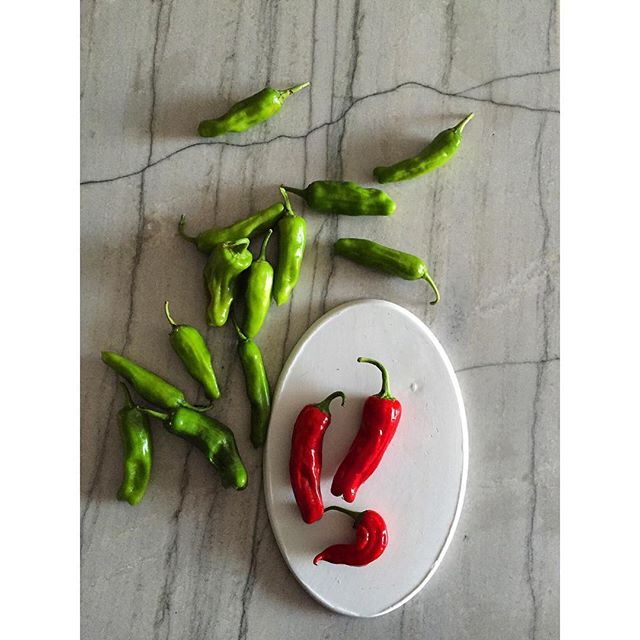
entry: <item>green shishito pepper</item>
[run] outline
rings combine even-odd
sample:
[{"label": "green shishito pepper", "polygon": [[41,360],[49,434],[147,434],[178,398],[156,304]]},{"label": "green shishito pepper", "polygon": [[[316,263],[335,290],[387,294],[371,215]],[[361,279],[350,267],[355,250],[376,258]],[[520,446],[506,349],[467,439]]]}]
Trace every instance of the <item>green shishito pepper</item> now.
[{"label": "green shishito pepper", "polygon": [[363,266],[388,274],[408,280],[422,279],[427,281],[433,289],[436,297],[430,304],[435,305],[440,299],[440,294],[436,285],[430,275],[424,262],[417,256],[387,247],[369,240],[356,238],[340,238],[334,245],[335,253]]},{"label": "green shishito pepper", "polygon": [[149,409],[141,408],[140,410],[162,421],[167,431],[184,439],[192,444],[203,453],[220,474],[223,486],[241,490],[246,487],[248,479],[247,471],[239,454],[233,433],[227,426],[207,415],[185,408],[178,409],[168,414]]},{"label": "green shishito pepper", "polygon": [[234,325],[238,335],[238,353],[245,377],[246,391],[251,407],[251,427],[250,438],[254,447],[258,448],[264,444],[268,428],[271,409],[271,394],[261,352],[257,344],[243,333],[234,321]]},{"label": "green shishito pepper", "polygon": [[301,265],[306,245],[306,221],[301,217],[296,215],[291,207],[287,192],[281,186],[280,190],[284,201],[285,213],[278,223],[279,241],[279,256],[274,278],[273,297],[277,305],[282,305],[288,300],[299,279]]},{"label": "green shishito pepper", "polygon": [[180,218],[178,229],[180,235],[184,238],[195,244],[198,250],[204,253],[209,254],[217,244],[225,242],[238,240],[244,238],[251,238],[273,227],[281,217],[284,211],[284,205],[279,202],[269,207],[231,225],[223,228],[213,228],[205,231],[196,236],[189,236],[185,232],[186,219],[184,215]]},{"label": "green shishito pepper", "polygon": [[227,242],[214,246],[204,270],[205,283],[211,297],[207,312],[207,323],[211,326],[221,327],[226,323],[235,294],[237,279],[240,274],[250,266],[253,259],[251,252],[247,248],[250,242],[249,238],[243,238],[239,240]]},{"label": "green shishito pepper", "polygon": [[414,178],[438,168],[448,162],[457,152],[462,140],[461,134],[467,123],[473,118],[475,114],[471,113],[455,126],[439,133],[428,146],[415,156],[399,162],[393,165],[376,167],[373,172],[375,178],[381,183],[397,182]]},{"label": "green shishito pepper", "polygon": [[166,409],[171,410],[183,407],[187,407],[197,411],[207,411],[211,406],[199,407],[193,406],[187,402],[182,391],[162,378],[125,357],[114,352],[102,351],[101,360],[131,384],[138,394],[151,403]]},{"label": "green shishito pepper", "polygon": [[295,194],[304,199],[310,208],[319,211],[355,216],[380,215],[389,216],[395,212],[396,204],[385,192],[374,188],[365,188],[353,182],[347,181],[316,181],[311,183],[304,189],[300,189],[284,186],[287,191]]},{"label": "green shishito pepper", "polygon": [[129,391],[125,384],[121,382],[126,395],[126,405],[118,412],[118,419],[124,453],[123,479],[117,494],[118,500],[125,501],[134,506],[141,502],[146,492],[150,477],[152,462],[152,445],[150,425],[147,415],[134,405]]},{"label": "green shishito pepper", "polygon": [[206,396],[210,401],[220,398],[220,391],[213,368],[211,354],[202,335],[195,327],[183,324],[176,324],[169,312],[169,302],[165,300],[165,314],[172,328],[169,337],[173,349],[183,363],[189,374],[203,387]]},{"label": "green shishito pepper", "polygon": [[250,338],[254,338],[259,332],[267,315],[270,306],[274,272],[273,268],[266,258],[266,247],[274,230],[270,229],[263,241],[259,256],[251,265],[248,276],[245,293],[246,312],[243,327],[244,334]]},{"label": "green shishito pepper", "polygon": [[287,98],[293,94],[310,85],[310,81],[281,90],[268,87],[253,95],[235,104],[223,115],[217,118],[205,120],[199,123],[198,134],[202,137],[213,137],[232,132],[242,132],[274,116],[279,112]]}]

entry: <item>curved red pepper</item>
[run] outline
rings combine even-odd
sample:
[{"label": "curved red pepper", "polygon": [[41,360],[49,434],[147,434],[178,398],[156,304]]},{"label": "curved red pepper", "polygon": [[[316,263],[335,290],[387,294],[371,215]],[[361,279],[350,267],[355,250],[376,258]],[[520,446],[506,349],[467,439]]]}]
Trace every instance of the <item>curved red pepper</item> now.
[{"label": "curved red pepper", "polygon": [[354,519],[354,528],[356,528],[356,544],[337,544],[329,547],[317,555],[313,561],[316,566],[322,560],[336,564],[344,564],[352,566],[365,566],[379,557],[384,551],[388,544],[388,534],[385,521],[380,514],[372,510],[368,510],[358,513],[336,506],[328,507],[325,511],[334,510],[341,511]]},{"label": "curved red pepper", "polygon": [[372,359],[360,357],[358,361],[372,364],[380,369],[382,376],[382,388],[379,394],[369,397],[364,405],[360,428],[346,456],[337,470],[332,483],[331,491],[334,496],[343,496],[344,500],[350,503],[354,501],[358,490],[376,469],[394,435],[400,420],[402,411],[400,402],[391,395],[387,371],[382,364]]},{"label": "curved red pepper", "polygon": [[344,406],[345,398],[343,391],[336,391],[319,403],[306,405],[298,415],[293,430],[289,469],[291,483],[295,498],[304,521],[310,524],[320,519],[324,512],[320,483],[322,463],[322,444],[325,431],[331,422],[330,405],[331,401],[337,397],[341,397]]}]

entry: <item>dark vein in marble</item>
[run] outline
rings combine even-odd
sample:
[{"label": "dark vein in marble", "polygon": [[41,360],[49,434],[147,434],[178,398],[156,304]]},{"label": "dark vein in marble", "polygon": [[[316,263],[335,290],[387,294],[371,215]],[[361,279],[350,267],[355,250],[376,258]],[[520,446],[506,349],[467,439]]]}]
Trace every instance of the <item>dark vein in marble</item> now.
[{"label": "dark vein in marble", "polygon": [[246,640],[248,629],[248,611],[256,580],[256,569],[258,552],[263,535],[258,532],[259,521],[262,491],[262,475],[260,475],[260,485],[258,493],[258,498],[256,502],[254,525],[252,537],[251,554],[251,560],[241,599],[241,612],[238,636],[238,640]]},{"label": "dark vein in marble", "polygon": [[94,530],[98,519],[98,509],[96,509],[90,526],[85,523],[91,506],[95,506],[93,500],[103,468],[110,429],[109,425],[113,424],[117,399],[117,393],[113,393],[105,421],[105,426],[100,437],[100,444],[96,456],[96,462],[93,470],[93,474],[86,493],[84,506],[82,510],[80,521],[80,548],[81,554],[87,543],[88,534]]},{"label": "dark vein in marble", "polygon": [[[134,254],[132,263],[129,290],[129,297],[128,314],[125,322],[124,339],[121,349],[121,353],[125,353],[131,340],[131,334],[133,322],[135,293],[137,286],[137,278],[143,250],[145,215],[145,173],[141,171],[138,201],[138,224],[136,233]],[[85,519],[94,496],[101,476],[107,445],[107,439],[110,433],[109,425],[113,420],[117,398],[120,391],[118,385],[114,385],[114,389],[110,405],[108,420],[101,436],[101,441],[98,450],[94,473],[89,486],[86,497],[86,503],[81,516],[81,550],[84,536]],[[155,105],[155,86],[156,58],[162,2],[161,2],[157,13],[155,37],[151,68],[151,84],[152,90],[151,103],[148,127],[149,131],[149,147],[147,159],[147,165],[150,163],[153,145],[153,129]],[[96,511],[94,523],[98,516]]]},{"label": "dark vein in marble", "polygon": [[165,578],[158,600],[153,626],[153,640],[158,640],[163,627],[167,620],[165,638],[170,638],[171,626],[170,612],[177,574],[177,555],[179,543],[179,521],[184,505],[189,483],[188,464],[193,448],[190,448],[185,457],[179,493],[178,502],[171,519],[172,536],[166,550],[163,569],[163,574]]},{"label": "dark vein in marble", "polygon": [[556,15],[557,11],[557,0],[551,0],[551,7],[549,12],[549,16],[547,28],[547,64],[550,66],[552,62],[551,58],[552,58],[551,46],[552,38],[556,34],[551,32],[555,24]]},{"label": "dark vein in marble", "polygon": [[510,366],[533,365],[538,366],[553,362],[559,361],[560,359],[557,355],[546,359],[534,360],[512,361],[508,361],[485,363],[478,364],[465,367],[455,370],[455,373],[460,373],[478,369]]},{"label": "dark vein in marble", "polygon": [[88,58],[84,67],[86,75],[83,77],[81,85],[80,98],[82,100],[84,96],[86,84],[88,82],[89,74],[89,70],[91,67],[91,63],[93,55],[93,41],[96,6],[96,0],[92,0],[88,21],[87,51],[86,54]]},{"label": "dark vein in marble", "polygon": [[[266,145],[279,140],[303,140],[317,131],[336,124],[343,120],[356,105],[368,99],[390,94],[407,87],[416,87],[431,91],[443,96],[468,100],[474,102],[491,104],[495,106],[509,108],[516,108],[536,113],[551,113],[558,114],[560,110],[538,107],[533,107],[525,104],[501,102],[490,98],[482,98],[462,95],[472,89],[464,89],[455,93],[451,93],[418,81],[405,81],[391,88],[374,92],[354,99],[339,116],[318,125],[299,135],[281,134],[265,140],[243,143],[236,143],[218,140],[197,142],[181,147],[137,170],[116,176],[107,178],[86,180],[81,182],[81,186],[107,183],[135,176],[187,150],[202,146],[217,146],[241,148]],[[508,75],[499,79],[501,80],[509,79]],[[491,80],[484,84],[491,84]],[[536,75],[535,72],[528,75]]]},{"label": "dark vein in marble", "polygon": [[[551,277],[547,266],[545,288],[542,294],[542,337],[543,345],[541,362],[537,364],[535,392],[533,402],[533,415],[530,434],[531,450],[529,474],[531,481],[531,504],[527,535],[527,582],[529,589],[532,607],[531,624],[529,634],[530,640],[535,640],[536,636],[538,619],[538,607],[537,596],[534,582],[535,578],[535,555],[534,544],[535,524],[538,500],[537,463],[537,433],[540,421],[542,390],[544,371],[542,361],[548,359],[549,347],[549,335],[550,313],[549,306],[551,294]],[[543,230],[540,251],[540,262],[545,265],[550,235],[550,223],[544,202],[542,171],[543,139],[547,115],[541,118],[538,134],[534,146],[534,156],[537,161],[537,188],[538,200]]]},{"label": "dark vein in marble", "polygon": [[459,96],[477,89],[492,85],[498,82],[521,78],[545,76],[554,73],[559,73],[560,70],[557,68],[542,71],[538,71],[516,74],[512,74],[494,78],[490,80],[459,91],[452,94],[454,96]]},{"label": "dark vein in marble", "polygon": [[446,65],[443,70],[441,78],[441,84],[447,88],[449,87],[455,51],[454,46],[456,36],[457,26],[455,20],[455,0],[449,0],[445,11],[446,21],[447,45]]}]

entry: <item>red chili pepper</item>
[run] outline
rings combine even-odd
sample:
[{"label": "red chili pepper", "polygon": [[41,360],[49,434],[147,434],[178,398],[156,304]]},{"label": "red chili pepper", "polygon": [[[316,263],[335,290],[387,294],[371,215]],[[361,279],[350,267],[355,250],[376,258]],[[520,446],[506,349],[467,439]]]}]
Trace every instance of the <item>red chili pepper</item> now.
[{"label": "red chili pepper", "polygon": [[330,506],[325,511],[334,510],[341,511],[354,519],[354,528],[356,528],[356,544],[337,544],[329,547],[317,555],[313,561],[316,566],[322,560],[336,564],[344,564],[352,566],[364,566],[378,558],[384,551],[388,544],[388,534],[385,521],[380,514],[372,510],[366,510],[359,513],[336,506]]},{"label": "red chili pepper", "polygon": [[323,514],[323,505],[320,482],[322,463],[322,444],[325,431],[331,422],[330,403],[337,397],[341,397],[343,406],[345,401],[345,394],[341,391],[336,391],[319,403],[306,405],[298,415],[293,430],[289,469],[291,483],[296,501],[304,521],[309,524],[319,520]]},{"label": "red chili pepper", "polygon": [[360,428],[346,456],[337,470],[332,483],[331,491],[334,496],[342,496],[346,502],[353,502],[360,487],[374,472],[394,435],[401,417],[401,403],[390,394],[388,374],[383,364],[371,359],[360,357],[358,361],[372,364],[380,369],[382,376],[382,390],[377,394],[367,398],[363,410]]}]

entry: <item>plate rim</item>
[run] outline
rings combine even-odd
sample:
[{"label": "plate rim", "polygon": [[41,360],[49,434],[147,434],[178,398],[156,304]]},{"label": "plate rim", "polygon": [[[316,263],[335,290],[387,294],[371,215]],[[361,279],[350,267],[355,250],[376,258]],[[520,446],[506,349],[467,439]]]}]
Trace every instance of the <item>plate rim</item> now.
[{"label": "plate rim", "polygon": [[399,304],[379,298],[364,298],[341,303],[323,314],[306,329],[289,354],[282,367],[272,397],[272,405],[281,392],[284,371],[288,370],[311,333],[317,331],[321,326],[346,309],[367,304],[374,304],[389,307],[420,324],[435,347],[443,362],[453,386],[461,420],[462,440],[462,470],[455,513],[444,542],[436,558],[421,582],[397,602],[380,612],[370,615],[364,615],[331,604],[300,580],[282,551],[281,537],[274,526],[267,497],[267,487],[270,467],[269,458],[266,454],[270,442],[271,419],[263,452],[263,493],[269,523],[280,553],[291,574],[307,593],[326,608],[337,613],[351,617],[369,619],[382,616],[404,605],[422,590],[437,571],[448,550],[458,525],[464,503],[468,478],[469,454],[469,446],[468,425],[462,392],[453,366],[443,346],[426,323],[415,314]]}]

